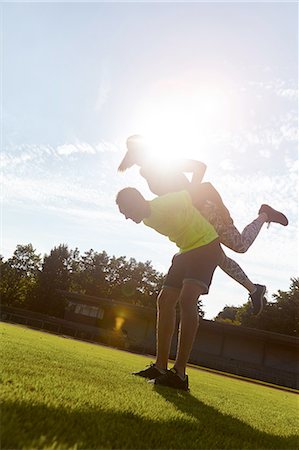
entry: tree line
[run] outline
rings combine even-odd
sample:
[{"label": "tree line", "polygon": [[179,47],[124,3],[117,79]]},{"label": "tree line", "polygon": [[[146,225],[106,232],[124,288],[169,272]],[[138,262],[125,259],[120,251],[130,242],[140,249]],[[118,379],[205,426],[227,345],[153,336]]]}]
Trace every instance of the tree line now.
[{"label": "tree line", "polygon": [[296,336],[299,336],[299,278],[291,278],[290,286],[288,291],[277,290],[279,292],[272,295],[273,301],[268,301],[260,316],[254,317],[251,313],[250,303],[247,303],[239,307],[233,306],[226,306],[217,316],[214,320],[224,323],[239,325],[285,334]]},{"label": "tree line", "polygon": [[12,257],[6,260],[1,257],[1,275],[0,292],[3,305],[27,309],[62,318],[64,314],[66,300],[60,291],[74,292],[108,299],[112,299],[142,306],[155,307],[155,299],[162,286],[164,275],[153,268],[150,261],[139,262],[132,258],[109,256],[105,251],[97,252],[92,249],[81,255],[78,249],[73,250],[62,244],[52,249],[49,254],[42,257],[37,254],[31,243],[26,245],[17,245]]},{"label": "tree line", "polygon": [[[12,257],[6,260],[0,256],[0,264],[1,276],[0,289],[1,301],[3,305],[26,309],[58,317],[63,317],[66,304],[66,300],[61,291],[75,292],[98,297],[154,308],[157,295],[162,286],[164,279],[164,275],[153,268],[151,261],[139,262],[132,258],[109,256],[105,251],[97,252],[92,249],[81,255],[78,249],[72,250],[66,244],[61,244],[51,250],[49,254],[42,257],[37,254],[31,243],[26,245],[17,245]],[[250,302],[239,307],[231,306],[225,306],[215,319],[220,322],[250,327],[297,336],[299,335],[299,278],[292,278],[289,291],[279,291],[273,295],[273,301],[269,301],[262,314],[258,317],[253,317],[250,311]],[[204,317],[200,299],[198,306],[199,316]]]}]

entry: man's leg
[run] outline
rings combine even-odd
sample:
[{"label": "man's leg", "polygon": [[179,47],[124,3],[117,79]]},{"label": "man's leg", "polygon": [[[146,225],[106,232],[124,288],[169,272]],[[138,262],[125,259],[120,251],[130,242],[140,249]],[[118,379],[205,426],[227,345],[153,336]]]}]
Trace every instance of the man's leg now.
[{"label": "man's leg", "polygon": [[199,318],[197,306],[197,302],[200,295],[206,291],[201,285],[195,282],[185,280],[179,299],[181,317],[177,353],[176,359],[174,367],[179,375],[183,378],[185,375],[185,370],[192,348],[197,331],[198,328]]},{"label": "man's leg", "polygon": [[157,301],[157,316],[156,339],[156,344],[157,350],[155,366],[160,369],[167,369],[169,355],[172,338],[174,332],[176,320],[176,305],[179,298],[180,290],[175,288],[167,287],[163,287],[158,296]]},{"label": "man's leg", "polygon": [[157,349],[156,362],[143,370],[137,372],[133,372],[133,374],[144,378],[154,379],[166,372],[167,368],[172,338],[174,332],[176,320],[176,309],[175,309],[181,289],[164,286],[160,292],[157,299],[157,315],[156,338],[156,347]]},{"label": "man's leg", "polygon": [[[181,286],[179,300],[181,316],[176,359],[174,367],[164,374],[155,379],[155,384],[166,386],[187,391],[189,390],[188,383],[188,377],[185,373],[186,367],[198,328],[199,318],[197,306],[197,302],[200,294],[207,294],[212,281],[213,275],[221,256],[221,251],[218,238],[210,243],[181,254],[176,258],[177,266],[185,268],[180,281]],[[173,285],[180,286],[178,283]]]}]

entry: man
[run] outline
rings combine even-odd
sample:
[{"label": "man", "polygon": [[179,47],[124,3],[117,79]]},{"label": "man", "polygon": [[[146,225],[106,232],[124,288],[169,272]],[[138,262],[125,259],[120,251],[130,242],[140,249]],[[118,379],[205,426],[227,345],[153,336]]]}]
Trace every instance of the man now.
[{"label": "man", "polygon": [[[196,334],[199,320],[197,305],[199,296],[208,293],[214,271],[217,266],[221,256],[221,251],[218,236],[214,228],[200,213],[193,205],[193,197],[197,191],[197,185],[195,181],[190,190],[167,194],[149,201],[145,200],[139,191],[133,188],[125,188],[118,193],[116,200],[120,212],[138,224],[142,221],[147,226],[166,236],[178,246],[180,250],[173,258],[171,266],[157,300],[157,353],[155,363],[149,367],[134,374],[152,380],[156,384],[189,391],[188,377],[185,373],[186,367]],[[175,329],[176,313],[176,305],[179,301],[180,309],[180,321],[178,345],[175,363],[171,370],[167,370],[171,341]]]}]

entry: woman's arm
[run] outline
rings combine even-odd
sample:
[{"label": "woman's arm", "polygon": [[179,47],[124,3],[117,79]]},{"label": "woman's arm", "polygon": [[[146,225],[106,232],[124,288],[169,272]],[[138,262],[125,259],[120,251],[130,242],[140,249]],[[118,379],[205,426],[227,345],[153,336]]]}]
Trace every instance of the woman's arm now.
[{"label": "woman's arm", "polygon": [[175,162],[177,168],[178,168],[183,172],[189,173],[187,172],[203,171],[203,175],[205,173],[207,166],[203,162],[195,160],[187,159],[180,159]]}]

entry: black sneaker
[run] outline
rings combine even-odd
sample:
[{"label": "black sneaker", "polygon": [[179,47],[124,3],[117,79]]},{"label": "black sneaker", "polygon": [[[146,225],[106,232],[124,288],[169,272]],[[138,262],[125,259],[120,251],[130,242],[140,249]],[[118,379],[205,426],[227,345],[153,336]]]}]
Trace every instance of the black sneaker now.
[{"label": "black sneaker", "polygon": [[156,385],[169,387],[186,391],[190,391],[189,390],[188,376],[186,374],[184,380],[179,376],[175,368],[173,368],[169,370],[163,375],[162,375],[154,380],[154,384]]},{"label": "black sneaker", "polygon": [[280,225],[287,226],[288,224],[288,220],[285,215],[269,206],[270,205],[263,204],[260,209],[259,212],[259,214],[264,213],[266,214],[268,219],[267,221],[268,223],[272,222],[282,224]]},{"label": "black sneaker", "polygon": [[252,305],[252,312],[254,316],[259,316],[263,310],[264,307],[266,303],[265,295],[266,291],[266,286],[255,284],[256,288],[256,289],[253,293],[249,294],[249,298],[251,299]]},{"label": "black sneaker", "polygon": [[[132,375],[134,375],[149,379],[154,379],[163,375],[163,372],[161,371],[157,368],[156,367],[154,363],[152,363],[144,369],[138,372],[133,372]],[[165,372],[166,374],[166,369]]]}]

